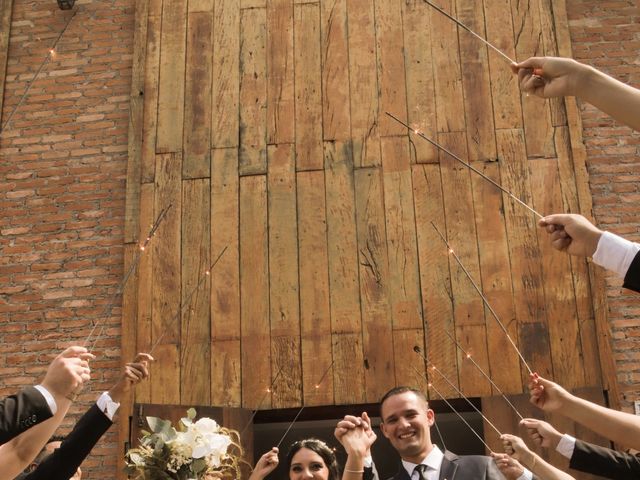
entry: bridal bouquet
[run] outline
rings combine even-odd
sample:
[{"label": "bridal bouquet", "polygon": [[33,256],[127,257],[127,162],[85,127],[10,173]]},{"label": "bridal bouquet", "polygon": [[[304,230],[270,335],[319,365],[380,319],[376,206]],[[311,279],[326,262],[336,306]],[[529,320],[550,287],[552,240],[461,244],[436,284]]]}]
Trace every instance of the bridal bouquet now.
[{"label": "bridal bouquet", "polygon": [[237,432],[223,428],[210,418],[204,418],[194,421],[196,414],[195,409],[188,409],[187,418],[181,418],[177,430],[169,421],[154,417],[146,417],[151,432],[144,431],[139,447],[130,449],[125,455],[126,473],[135,478],[147,480],[192,480],[240,478],[240,459],[242,452]]}]

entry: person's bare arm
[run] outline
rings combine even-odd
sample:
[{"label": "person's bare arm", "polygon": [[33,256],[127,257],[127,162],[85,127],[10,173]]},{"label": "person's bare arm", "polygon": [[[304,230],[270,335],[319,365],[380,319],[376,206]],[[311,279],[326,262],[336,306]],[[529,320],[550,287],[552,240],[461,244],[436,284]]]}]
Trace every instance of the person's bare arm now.
[{"label": "person's bare arm", "polygon": [[590,66],[578,62],[570,58],[552,57],[532,57],[524,61],[512,65],[512,70],[518,74],[521,87],[524,92],[544,98],[549,98],[561,96],[576,96],[589,103],[622,123],[636,130],[640,130],[640,117],[637,113],[640,108],[640,91]]},{"label": "person's bare arm", "polygon": [[510,456],[516,459],[534,473],[537,477],[547,480],[576,480],[572,476],[548,463],[534,452],[530,450],[521,438],[510,434],[504,434],[501,436],[506,454],[492,454],[498,466],[501,470],[509,468],[510,460]]},{"label": "person's bare arm", "polygon": [[534,374],[530,384],[531,402],[543,410],[550,412],[558,412],[616,443],[635,449],[640,451],[640,417],[629,413],[622,412],[604,407],[571,394],[559,385]]}]

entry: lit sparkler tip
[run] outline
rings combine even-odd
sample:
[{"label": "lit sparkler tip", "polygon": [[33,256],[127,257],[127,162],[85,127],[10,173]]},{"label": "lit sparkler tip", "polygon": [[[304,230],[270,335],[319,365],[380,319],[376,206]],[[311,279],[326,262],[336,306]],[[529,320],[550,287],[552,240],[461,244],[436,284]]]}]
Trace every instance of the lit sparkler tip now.
[{"label": "lit sparkler tip", "polygon": [[437,369],[435,368],[437,367],[433,366],[430,368],[435,371]]},{"label": "lit sparkler tip", "polygon": [[208,269],[205,273],[206,275],[210,275],[210,271]]},{"label": "lit sparkler tip", "polygon": [[267,393],[270,393],[271,391],[270,387],[269,389],[268,387],[266,390]]},{"label": "lit sparkler tip", "polygon": [[428,387],[432,387],[432,383],[428,383],[428,385],[427,383]]},{"label": "lit sparkler tip", "polygon": [[471,358],[471,355],[470,354],[466,354],[467,359],[468,358]]},{"label": "lit sparkler tip", "polygon": [[315,386],[315,389],[319,389],[320,387],[317,383]]},{"label": "lit sparkler tip", "polygon": [[451,254],[455,253],[454,252],[454,250],[450,248],[449,247],[448,252]]},{"label": "lit sparkler tip", "polygon": [[144,251],[145,250],[145,246],[143,245],[141,245],[140,248],[141,251]]}]

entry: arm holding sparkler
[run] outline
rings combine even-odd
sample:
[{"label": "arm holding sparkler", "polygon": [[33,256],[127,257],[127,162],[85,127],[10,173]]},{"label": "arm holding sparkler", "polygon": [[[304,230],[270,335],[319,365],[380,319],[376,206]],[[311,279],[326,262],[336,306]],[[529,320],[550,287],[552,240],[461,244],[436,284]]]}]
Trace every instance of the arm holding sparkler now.
[{"label": "arm holding sparkler", "polygon": [[573,469],[616,480],[637,479],[640,474],[640,458],[634,455],[614,450],[579,440],[567,434],[562,434],[547,422],[535,419],[525,419],[520,423],[528,429],[529,434],[536,444],[553,449],[570,460],[569,467]]},{"label": "arm holding sparkler", "polygon": [[549,98],[563,96],[576,96],[591,104],[602,111],[635,130],[640,130],[640,117],[637,113],[640,109],[640,91],[590,66],[581,63],[569,58],[551,57],[532,57],[524,61],[513,65],[512,69],[518,76],[522,90],[528,93],[544,98]]},{"label": "arm holding sparkler", "polygon": [[574,477],[548,463],[534,452],[530,450],[523,440],[516,436],[508,434],[501,435],[506,454],[493,454],[495,460],[500,470],[506,475],[505,470],[508,471],[511,466],[511,461],[510,456],[520,461],[534,473],[538,478],[546,480],[574,480]]},{"label": "arm holding sparkler", "polygon": [[278,456],[279,450],[277,447],[273,447],[271,450],[262,455],[256,464],[252,473],[248,480],[262,480],[274,470],[276,469],[279,463],[279,459]]},{"label": "arm holding sparkler", "polygon": [[632,242],[611,233],[602,231],[589,222],[585,217],[575,214],[555,214],[546,216],[539,221],[539,226],[547,231],[553,247],[558,250],[565,251],[571,255],[586,257],[592,256],[595,263],[613,272],[624,278],[624,287],[640,292],[640,244]]},{"label": "arm holding sparkler", "polygon": [[361,417],[357,417],[349,415],[345,416],[338,424],[334,432],[335,437],[341,443],[348,455],[343,472],[342,480],[359,480],[365,478],[377,478],[377,474],[373,466],[370,450],[377,437],[371,426],[371,422],[368,415],[365,411]]},{"label": "arm holding sparkler", "polygon": [[635,415],[610,409],[588,401],[573,395],[559,385],[555,383],[533,374],[529,385],[530,393],[530,401],[535,405],[545,411],[552,412],[558,412],[616,443],[622,444],[635,449],[640,449],[640,417]]}]

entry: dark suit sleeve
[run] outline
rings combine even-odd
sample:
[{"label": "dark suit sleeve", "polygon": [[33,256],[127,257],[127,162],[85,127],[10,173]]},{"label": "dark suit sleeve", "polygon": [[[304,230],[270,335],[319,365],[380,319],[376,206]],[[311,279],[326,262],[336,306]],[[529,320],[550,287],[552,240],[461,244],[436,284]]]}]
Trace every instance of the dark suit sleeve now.
[{"label": "dark suit sleeve", "polygon": [[640,252],[638,252],[634,258],[628,270],[625,275],[624,280],[623,287],[640,293]]},{"label": "dark suit sleeve", "polygon": [[365,467],[364,469],[363,480],[379,480],[378,472],[377,471],[374,462],[371,467]]},{"label": "dark suit sleeve", "polygon": [[5,443],[31,427],[53,416],[52,412],[43,395],[35,387],[28,387],[15,395],[9,396],[0,402],[0,444]]},{"label": "dark suit sleeve", "polygon": [[636,479],[640,478],[640,459],[634,455],[629,454],[617,451],[578,440],[576,442],[574,452],[570,460],[570,468],[608,478],[617,480]]},{"label": "dark suit sleeve", "polygon": [[80,419],[58,449],[42,461],[35,470],[23,478],[26,480],[66,480],[70,479],[95,445],[112,424],[111,420],[94,404]]}]

